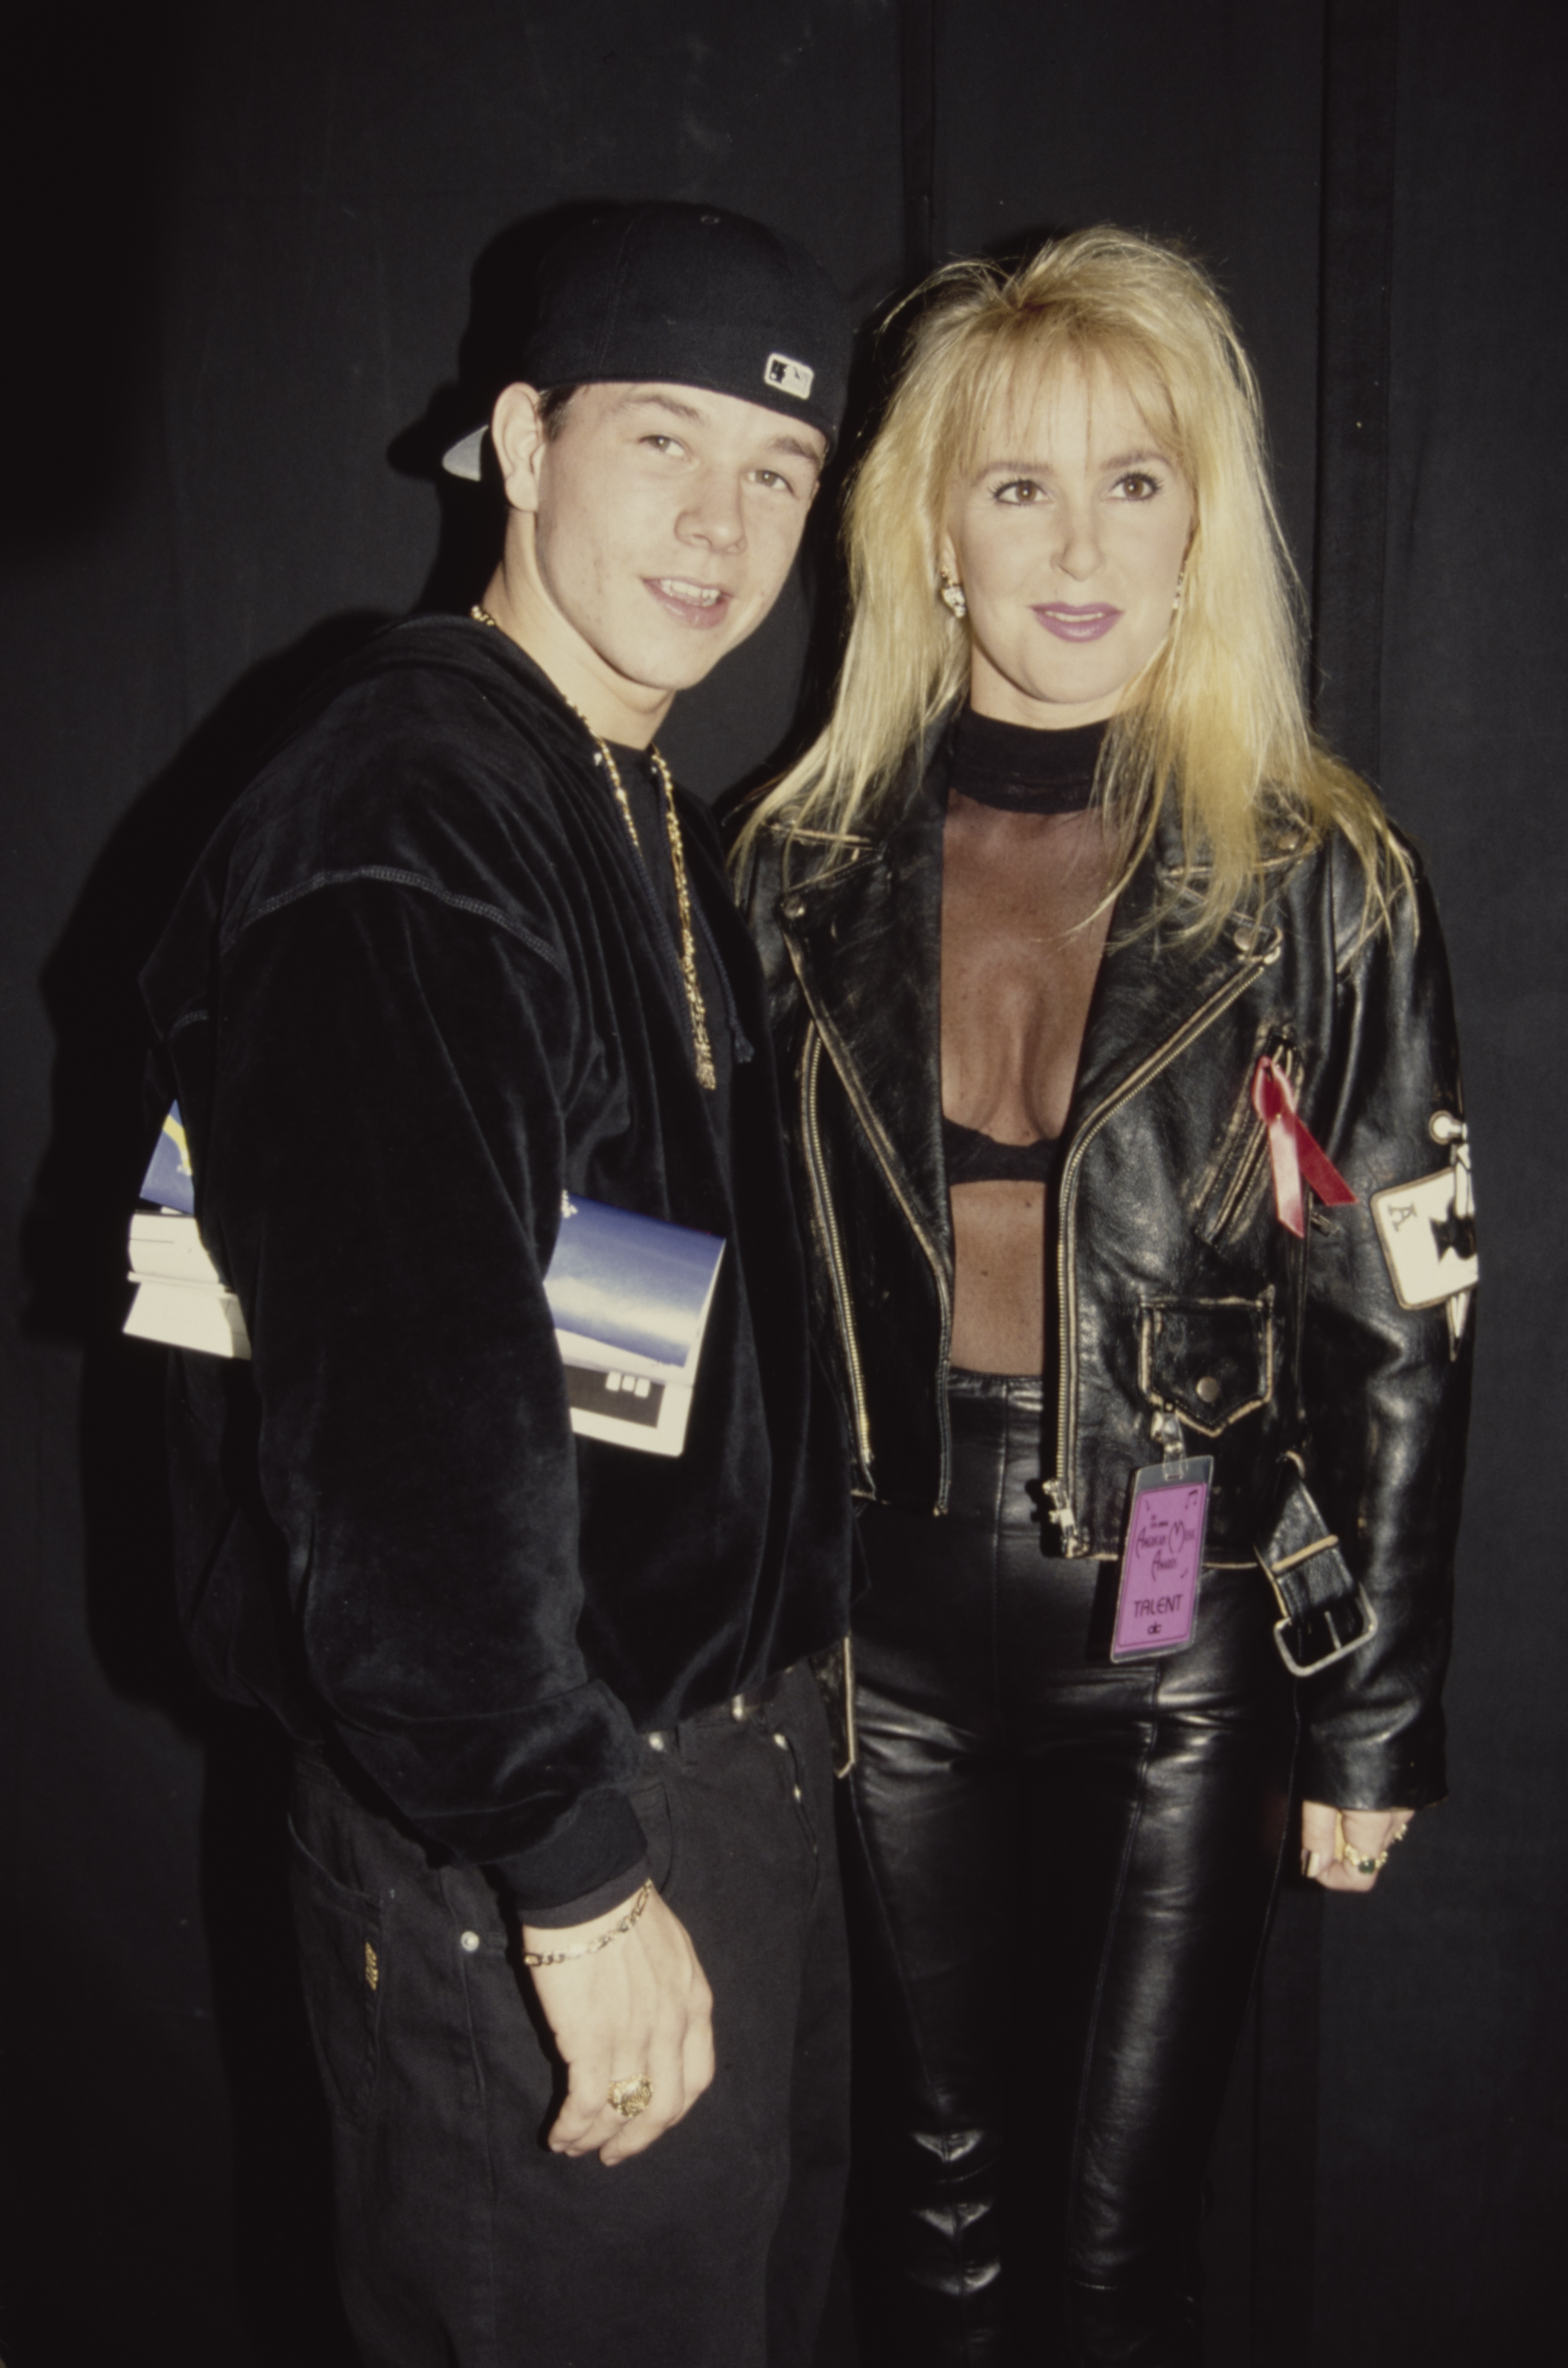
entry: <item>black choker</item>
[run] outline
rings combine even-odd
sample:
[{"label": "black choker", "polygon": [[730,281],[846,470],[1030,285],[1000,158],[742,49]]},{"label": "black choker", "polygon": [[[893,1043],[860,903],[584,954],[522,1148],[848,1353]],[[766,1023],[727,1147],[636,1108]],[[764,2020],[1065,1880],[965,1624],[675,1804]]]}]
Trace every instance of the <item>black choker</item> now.
[{"label": "black choker", "polygon": [[1033,814],[1066,814],[1085,811],[1090,803],[1096,768],[1108,725],[1103,722],[1058,730],[1028,727],[982,715],[967,707],[958,719],[952,736],[951,790],[987,806]]}]

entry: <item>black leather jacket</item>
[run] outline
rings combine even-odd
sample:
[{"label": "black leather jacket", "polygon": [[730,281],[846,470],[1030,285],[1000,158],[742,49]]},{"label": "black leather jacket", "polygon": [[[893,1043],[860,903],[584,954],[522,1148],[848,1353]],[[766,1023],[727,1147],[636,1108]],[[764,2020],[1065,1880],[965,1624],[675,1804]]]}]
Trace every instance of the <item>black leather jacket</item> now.
[{"label": "black leather jacket", "polygon": [[[1121,895],[1091,1011],[1048,1212],[1048,1408],[1041,1451],[1047,1553],[1118,1559],[1133,1473],[1157,1459],[1175,1417],[1188,1452],[1215,1456],[1207,1565],[1255,1566],[1299,1471],[1378,1615],[1378,1635],[1302,1688],[1307,1793],[1349,1806],[1423,1805],[1444,1793],[1441,1708],[1469,1395],[1473,1272],[1459,1066],[1446,961],[1431,894],[1418,871],[1386,928],[1367,931],[1361,866],[1343,838],[1279,860],[1260,929],[1240,919],[1206,948],[1142,925],[1160,903],[1179,849],[1168,826]],[[948,1372],[954,1252],[940,1133],[939,945],[944,768],[913,780],[899,819],[858,841],[767,832],[740,884],[764,958],[815,1260],[816,1311],[835,1357],[865,1497],[943,1511],[949,1486]],[[1299,1085],[1301,1116],[1357,1194],[1357,1205],[1312,1211],[1304,1242],[1277,1220],[1265,1130],[1251,1108],[1250,1082],[1267,1053]],[[1433,1178],[1404,1219],[1397,1193],[1376,1223],[1373,1195]]]}]

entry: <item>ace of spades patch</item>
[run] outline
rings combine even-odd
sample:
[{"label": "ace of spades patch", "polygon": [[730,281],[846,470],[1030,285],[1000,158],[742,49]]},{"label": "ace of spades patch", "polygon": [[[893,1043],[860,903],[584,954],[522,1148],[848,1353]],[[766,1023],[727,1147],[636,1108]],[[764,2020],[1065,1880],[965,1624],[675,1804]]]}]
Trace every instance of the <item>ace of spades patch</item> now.
[{"label": "ace of spades patch", "polygon": [[1469,1188],[1469,1164],[1459,1162],[1409,1183],[1386,1188],[1371,1195],[1371,1210],[1395,1294],[1402,1308],[1417,1311],[1456,1299],[1475,1288],[1478,1273],[1472,1198]]}]

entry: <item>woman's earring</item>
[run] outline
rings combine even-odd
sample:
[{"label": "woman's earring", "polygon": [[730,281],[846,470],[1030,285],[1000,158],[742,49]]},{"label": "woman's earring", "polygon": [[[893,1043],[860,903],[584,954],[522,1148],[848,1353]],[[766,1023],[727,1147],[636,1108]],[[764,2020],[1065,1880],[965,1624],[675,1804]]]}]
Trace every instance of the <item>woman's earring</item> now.
[{"label": "woman's earring", "polygon": [[1172,605],[1173,616],[1180,611],[1186,570],[1185,560],[1178,573],[1178,576]]},{"label": "woman's earring", "polygon": [[939,571],[938,586],[938,597],[955,619],[961,620],[967,614],[967,599],[962,586],[944,569]]}]

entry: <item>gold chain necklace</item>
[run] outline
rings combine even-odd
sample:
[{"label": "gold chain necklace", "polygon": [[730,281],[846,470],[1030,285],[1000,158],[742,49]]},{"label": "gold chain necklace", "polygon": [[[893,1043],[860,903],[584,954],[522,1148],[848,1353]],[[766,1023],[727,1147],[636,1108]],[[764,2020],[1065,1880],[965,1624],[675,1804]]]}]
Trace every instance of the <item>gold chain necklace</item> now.
[{"label": "gold chain necklace", "polygon": [[[659,749],[651,744],[648,753],[658,775],[665,799],[668,842],[680,928],[679,965],[688,1008],[697,1078],[701,1087],[716,1090],[717,1076],[698,969],[692,907],[672,775]],[[574,702],[557,686],[558,693],[589,733],[604,766],[639,862],[644,860],[629,797],[608,745],[595,732]],[[474,622],[503,631],[490,611],[476,604],[468,612]]]}]

